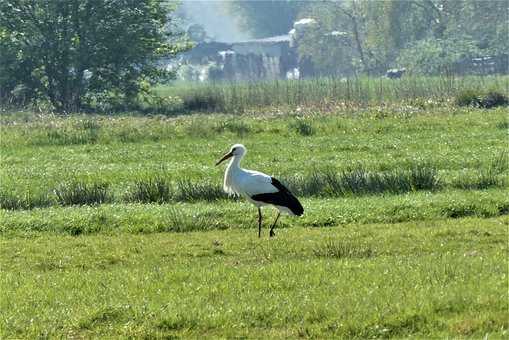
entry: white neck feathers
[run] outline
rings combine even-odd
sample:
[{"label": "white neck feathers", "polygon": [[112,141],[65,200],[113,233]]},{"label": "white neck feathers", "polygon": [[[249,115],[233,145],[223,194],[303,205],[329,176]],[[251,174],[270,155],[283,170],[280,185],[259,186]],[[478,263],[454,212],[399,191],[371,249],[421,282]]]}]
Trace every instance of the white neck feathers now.
[{"label": "white neck feathers", "polygon": [[228,165],[225,172],[223,190],[224,188],[224,191],[230,194],[237,194],[237,193],[233,185],[233,178],[237,172],[241,170],[240,165],[240,161],[241,163],[242,156],[233,156]]}]

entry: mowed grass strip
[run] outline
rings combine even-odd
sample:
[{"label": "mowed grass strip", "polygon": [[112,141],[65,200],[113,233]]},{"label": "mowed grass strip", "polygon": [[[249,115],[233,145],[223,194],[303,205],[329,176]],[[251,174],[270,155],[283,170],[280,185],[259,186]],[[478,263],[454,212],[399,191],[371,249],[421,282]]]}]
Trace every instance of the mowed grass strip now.
[{"label": "mowed grass strip", "polygon": [[[100,233],[143,233],[204,231],[212,229],[244,229],[257,228],[257,212],[253,205],[242,199],[238,201],[228,200],[212,202],[179,203],[167,204],[109,204],[93,206],[52,207],[27,211],[12,211],[0,210],[0,233],[12,237],[48,232],[76,235]],[[493,217],[509,215],[509,198],[506,191],[496,190],[464,191],[460,190],[435,193],[419,192],[402,195],[388,195],[336,198],[305,198],[301,200],[305,210],[304,216],[299,218],[282,217],[277,228],[298,227],[333,227],[353,223],[393,223],[407,221],[449,218],[476,217]],[[265,225],[272,221],[276,212],[270,208],[264,209]]]},{"label": "mowed grass strip", "polygon": [[32,238],[1,238],[0,261],[2,267],[0,327],[3,338],[64,337],[204,337],[337,337],[360,338],[383,337],[484,337],[503,338],[508,336],[508,227],[506,218],[484,219],[468,219],[413,222],[394,224],[345,225],[339,228],[288,228],[280,231],[275,239],[258,238],[251,231],[235,229],[195,233],[161,233],[146,235],[119,234],[75,237],[42,233]]}]

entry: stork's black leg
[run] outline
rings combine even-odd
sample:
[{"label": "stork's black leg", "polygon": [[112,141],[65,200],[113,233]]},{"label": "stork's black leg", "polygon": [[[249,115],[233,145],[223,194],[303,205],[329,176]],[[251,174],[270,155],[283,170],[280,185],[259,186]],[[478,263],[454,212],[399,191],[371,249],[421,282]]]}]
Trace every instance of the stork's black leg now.
[{"label": "stork's black leg", "polygon": [[262,217],[261,210],[262,209],[258,208],[258,214],[259,216],[258,221],[259,227],[259,231],[258,235],[260,239],[261,236],[261,232],[262,222]]},{"label": "stork's black leg", "polygon": [[277,222],[280,215],[280,213],[279,211],[275,220],[270,229],[270,232],[269,236],[271,237],[275,236],[274,228]]}]

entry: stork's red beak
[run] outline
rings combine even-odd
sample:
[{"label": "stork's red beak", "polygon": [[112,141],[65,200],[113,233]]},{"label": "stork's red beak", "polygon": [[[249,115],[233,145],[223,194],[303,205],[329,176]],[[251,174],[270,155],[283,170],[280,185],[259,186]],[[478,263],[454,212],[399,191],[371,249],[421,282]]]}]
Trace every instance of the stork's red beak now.
[{"label": "stork's red beak", "polygon": [[216,163],[216,167],[218,165],[227,159],[233,156],[233,154],[234,153],[230,152],[226,154]]}]

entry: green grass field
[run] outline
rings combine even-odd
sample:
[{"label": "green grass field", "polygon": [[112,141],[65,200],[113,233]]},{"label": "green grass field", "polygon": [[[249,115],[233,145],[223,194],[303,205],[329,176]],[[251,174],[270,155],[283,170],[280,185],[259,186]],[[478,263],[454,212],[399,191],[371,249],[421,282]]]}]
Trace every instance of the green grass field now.
[{"label": "green grass field", "polygon": [[470,218],[458,220],[438,220],[389,224],[351,224],[342,226],[311,228],[296,227],[280,230],[276,238],[257,238],[255,231],[236,228],[203,232],[138,234],[118,233],[74,237],[52,233],[43,233],[34,237],[4,237],[1,244],[2,288],[2,338],[67,337],[151,337],[164,336],[203,337],[319,337],[448,337],[505,338],[508,332],[507,289],[507,218],[486,219]]},{"label": "green grass field", "polygon": [[[463,337],[500,339],[509,337],[508,211],[508,108],[490,109],[458,108],[448,104],[412,105],[404,104],[363,107],[339,107],[316,111],[308,107],[278,112],[271,109],[241,115],[195,114],[176,116],[81,116],[61,117],[20,112],[1,115],[0,224],[1,260],[0,338],[71,337],[75,338],[154,337],[342,338]],[[265,227],[262,239],[257,238],[256,209],[244,201],[228,198],[220,192],[224,168],[213,164],[236,141],[249,148],[243,166],[281,177],[301,198],[306,212],[302,218],[283,217],[272,240]],[[274,211],[265,209],[265,226],[274,218]]]}]

